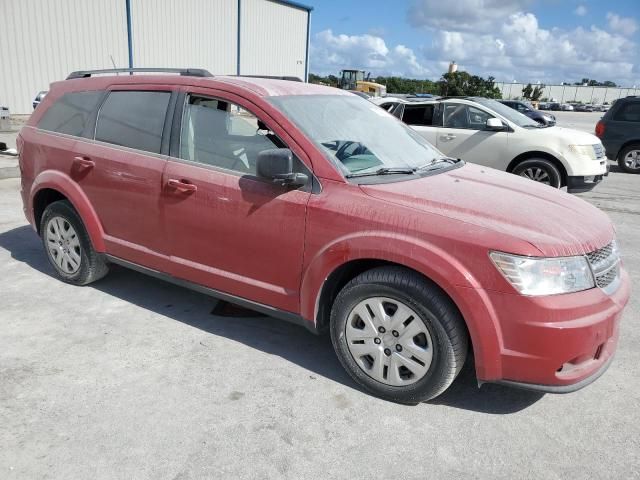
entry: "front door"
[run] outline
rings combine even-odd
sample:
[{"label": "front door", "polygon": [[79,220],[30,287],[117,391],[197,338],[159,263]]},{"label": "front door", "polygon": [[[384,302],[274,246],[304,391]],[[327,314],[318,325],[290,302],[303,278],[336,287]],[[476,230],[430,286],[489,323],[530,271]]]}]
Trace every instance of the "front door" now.
[{"label": "front door", "polygon": [[486,130],[486,121],[494,116],[478,107],[456,102],[446,102],[442,104],[443,118],[442,126],[438,128],[436,147],[446,155],[453,158],[460,158],[466,161],[504,170],[506,169],[505,158],[503,152],[507,151],[507,144],[509,136],[508,132]]},{"label": "front door", "polygon": [[[179,146],[169,159],[163,180],[163,205],[174,276],[227,293],[292,312],[297,312],[303,257],[306,211],[310,193],[308,188],[290,189],[256,177],[256,157],[261,150],[286,147],[270,128],[271,120],[263,115],[259,118],[243,106],[218,97],[191,92],[185,98]],[[299,163],[301,171],[307,168]]]}]

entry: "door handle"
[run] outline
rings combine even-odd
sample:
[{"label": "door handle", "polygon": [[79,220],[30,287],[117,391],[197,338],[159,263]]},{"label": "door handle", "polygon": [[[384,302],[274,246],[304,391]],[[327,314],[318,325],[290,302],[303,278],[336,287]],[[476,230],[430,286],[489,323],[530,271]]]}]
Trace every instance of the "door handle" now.
[{"label": "door handle", "polygon": [[95,166],[95,162],[88,157],[82,156],[75,156],[73,160],[74,164],[78,165],[85,168],[92,168]]},{"label": "door handle", "polygon": [[197,191],[197,186],[184,180],[170,179],[166,182],[168,187],[184,192],[193,192]]},{"label": "door handle", "polygon": [[440,139],[446,141],[452,140],[456,138],[456,136],[452,134],[448,134],[446,135],[440,136]]}]

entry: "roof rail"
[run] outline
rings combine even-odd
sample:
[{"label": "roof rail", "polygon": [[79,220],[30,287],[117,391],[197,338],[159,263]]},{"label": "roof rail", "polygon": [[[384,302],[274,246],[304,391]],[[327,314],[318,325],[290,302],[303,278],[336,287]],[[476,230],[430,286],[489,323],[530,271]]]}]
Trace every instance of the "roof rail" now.
[{"label": "roof rail", "polygon": [[237,75],[238,77],[255,78],[273,79],[280,80],[294,81],[298,82],[302,82],[302,79],[298,77],[294,76],[279,76],[259,75]]},{"label": "roof rail", "polygon": [[208,71],[204,69],[194,68],[117,68],[115,69],[91,70],[77,71],[71,72],[66,79],[88,78],[95,75],[104,74],[131,73],[176,73],[182,76],[203,77],[212,77],[213,75]]}]

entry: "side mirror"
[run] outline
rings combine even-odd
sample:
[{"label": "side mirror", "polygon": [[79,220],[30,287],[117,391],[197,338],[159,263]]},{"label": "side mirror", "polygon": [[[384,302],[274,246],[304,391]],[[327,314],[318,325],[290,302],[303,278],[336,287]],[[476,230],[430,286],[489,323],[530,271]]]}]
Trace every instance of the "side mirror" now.
[{"label": "side mirror", "polygon": [[302,173],[293,173],[293,155],[290,149],[283,148],[272,149],[264,150],[258,153],[256,168],[258,177],[268,179],[275,183],[288,186],[304,186],[309,180],[308,176]]},{"label": "side mirror", "polygon": [[487,130],[496,131],[501,131],[506,129],[505,125],[502,122],[502,121],[497,118],[489,118],[486,122],[486,128]]}]

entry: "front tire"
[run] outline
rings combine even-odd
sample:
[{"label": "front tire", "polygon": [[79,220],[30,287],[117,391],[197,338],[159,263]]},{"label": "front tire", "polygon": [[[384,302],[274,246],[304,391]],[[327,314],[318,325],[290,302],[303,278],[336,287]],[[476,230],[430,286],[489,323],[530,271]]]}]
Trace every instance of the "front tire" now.
[{"label": "front tire", "polygon": [[102,256],[94,250],[82,221],[73,206],[66,200],[52,202],[45,210],[41,218],[40,231],[44,248],[50,263],[54,268],[59,278],[68,283],[76,285],[85,285],[93,282],[105,276],[108,272],[108,267]]},{"label": "front tire", "polygon": [[623,149],[620,153],[618,157],[618,164],[621,170],[627,173],[633,173],[637,174],[640,173],[640,144],[632,144]]},{"label": "front tire", "polygon": [[339,293],[332,308],[330,329],[333,346],[343,367],[356,382],[374,395],[394,402],[412,404],[429,400],[439,395],[449,387],[460,371],[465,361],[468,350],[468,335],[464,321],[456,307],[446,294],[434,284],[415,272],[399,267],[383,267],[370,270],[354,278]]},{"label": "front tire", "polygon": [[550,186],[554,188],[560,188],[562,183],[562,176],[558,168],[549,160],[541,158],[531,158],[521,162],[514,168],[512,173]]}]

